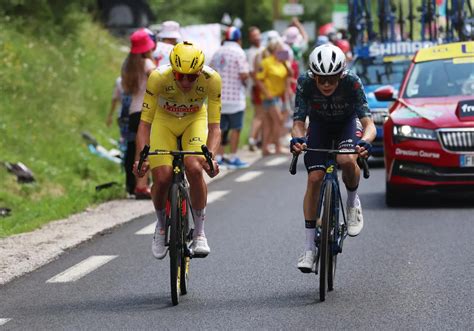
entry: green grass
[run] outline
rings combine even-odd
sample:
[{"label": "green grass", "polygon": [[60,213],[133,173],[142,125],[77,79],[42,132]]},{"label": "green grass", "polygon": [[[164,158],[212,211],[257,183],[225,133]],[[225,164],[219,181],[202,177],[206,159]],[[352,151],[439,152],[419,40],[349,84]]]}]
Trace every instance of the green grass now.
[{"label": "green grass", "polygon": [[250,134],[251,126],[254,114],[254,109],[252,104],[249,98],[247,98],[247,105],[246,110],[244,114],[244,120],[243,127],[241,131],[239,142],[239,148],[241,148],[246,145],[248,144],[248,138]]},{"label": "green grass", "polygon": [[0,21],[0,134],[0,161],[22,162],[33,171],[37,182],[30,184],[18,184],[15,177],[0,165],[0,206],[12,209],[11,216],[0,218],[0,237],[32,230],[51,220],[58,219],[83,210],[92,204],[123,196],[122,187],[106,190],[96,193],[95,186],[108,181],[116,181],[122,185],[124,181],[124,175],[119,165],[91,154],[81,136],[83,130],[93,134],[103,146],[111,148],[108,138],[118,138],[118,127],[107,128],[104,123],[110,104],[113,83],[120,70],[120,66],[126,54],[119,50],[119,42],[98,26],[85,19],[75,34],[51,33],[44,37],[18,32],[15,26],[5,21]]}]

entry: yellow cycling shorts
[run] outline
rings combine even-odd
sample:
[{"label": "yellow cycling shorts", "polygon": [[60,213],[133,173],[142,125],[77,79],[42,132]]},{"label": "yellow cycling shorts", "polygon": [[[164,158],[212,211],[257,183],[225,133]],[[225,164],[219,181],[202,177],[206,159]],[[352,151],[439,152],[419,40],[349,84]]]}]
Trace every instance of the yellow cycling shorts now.
[{"label": "yellow cycling shorts", "polygon": [[[181,118],[166,114],[156,115],[151,126],[150,143],[150,152],[158,149],[163,150],[177,150],[177,138],[182,135],[182,148],[186,151],[201,151],[201,145],[206,144],[208,135],[207,112],[200,112],[195,114],[191,114]],[[173,157],[170,155],[150,155],[148,158],[151,169],[161,166],[172,166]]]}]

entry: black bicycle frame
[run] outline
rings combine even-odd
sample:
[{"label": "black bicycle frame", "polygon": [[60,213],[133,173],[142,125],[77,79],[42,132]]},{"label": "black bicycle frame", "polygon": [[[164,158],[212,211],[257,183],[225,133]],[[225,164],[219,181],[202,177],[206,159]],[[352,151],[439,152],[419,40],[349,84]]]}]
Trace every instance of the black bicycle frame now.
[{"label": "black bicycle frame", "polygon": [[[330,220],[330,228],[334,229],[336,233],[332,237],[336,240],[330,240],[332,252],[335,255],[342,252],[343,242],[347,235],[347,223],[343,206],[342,199],[338,177],[336,159],[334,153],[331,153],[329,160],[326,164],[327,166],[325,175],[321,186],[320,195],[317,212],[318,218],[319,220],[322,216],[322,206],[324,193],[328,185],[331,185],[333,194],[331,204],[331,209],[334,211],[332,220]],[[339,226],[339,212],[342,211],[343,219],[343,224],[341,229]]]}]

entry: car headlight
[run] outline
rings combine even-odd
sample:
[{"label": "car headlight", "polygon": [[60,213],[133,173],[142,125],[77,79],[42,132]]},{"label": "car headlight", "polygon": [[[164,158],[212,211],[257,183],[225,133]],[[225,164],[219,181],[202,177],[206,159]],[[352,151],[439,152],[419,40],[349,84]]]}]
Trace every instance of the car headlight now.
[{"label": "car headlight", "polygon": [[435,131],[433,130],[415,127],[407,125],[395,125],[393,128],[393,133],[395,142],[403,141],[411,139],[426,140],[437,140],[437,136]]}]

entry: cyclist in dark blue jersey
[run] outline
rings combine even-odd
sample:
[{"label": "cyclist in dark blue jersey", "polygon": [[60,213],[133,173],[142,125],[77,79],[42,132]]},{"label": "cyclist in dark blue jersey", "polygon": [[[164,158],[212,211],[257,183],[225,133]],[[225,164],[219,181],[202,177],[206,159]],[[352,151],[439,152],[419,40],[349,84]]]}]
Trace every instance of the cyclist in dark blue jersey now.
[{"label": "cyclist in dark blue jersey", "polygon": [[[359,77],[346,69],[346,61],[344,53],[337,46],[326,44],[315,48],[309,56],[309,70],[298,78],[298,84],[296,94],[294,120],[292,131],[291,149],[293,153],[301,153],[305,147],[318,149],[323,148],[330,149],[332,141],[336,141],[335,149],[354,149],[360,154],[356,155],[346,154],[337,156],[337,162],[342,170],[342,178],[347,190],[347,203],[348,233],[351,237],[359,234],[363,226],[362,208],[357,192],[360,176],[360,169],[357,163],[357,156],[368,158],[372,142],[377,134],[368,106],[363,86]],[[308,174],[307,187],[304,199],[304,212],[306,233],[305,246],[305,251],[298,261],[298,267],[301,271],[306,272],[313,270],[316,256],[315,237],[315,228],[317,224],[317,208],[321,184],[324,178],[327,153],[312,152],[305,154],[304,159]],[[309,125],[306,129],[306,121],[309,117]]]}]

